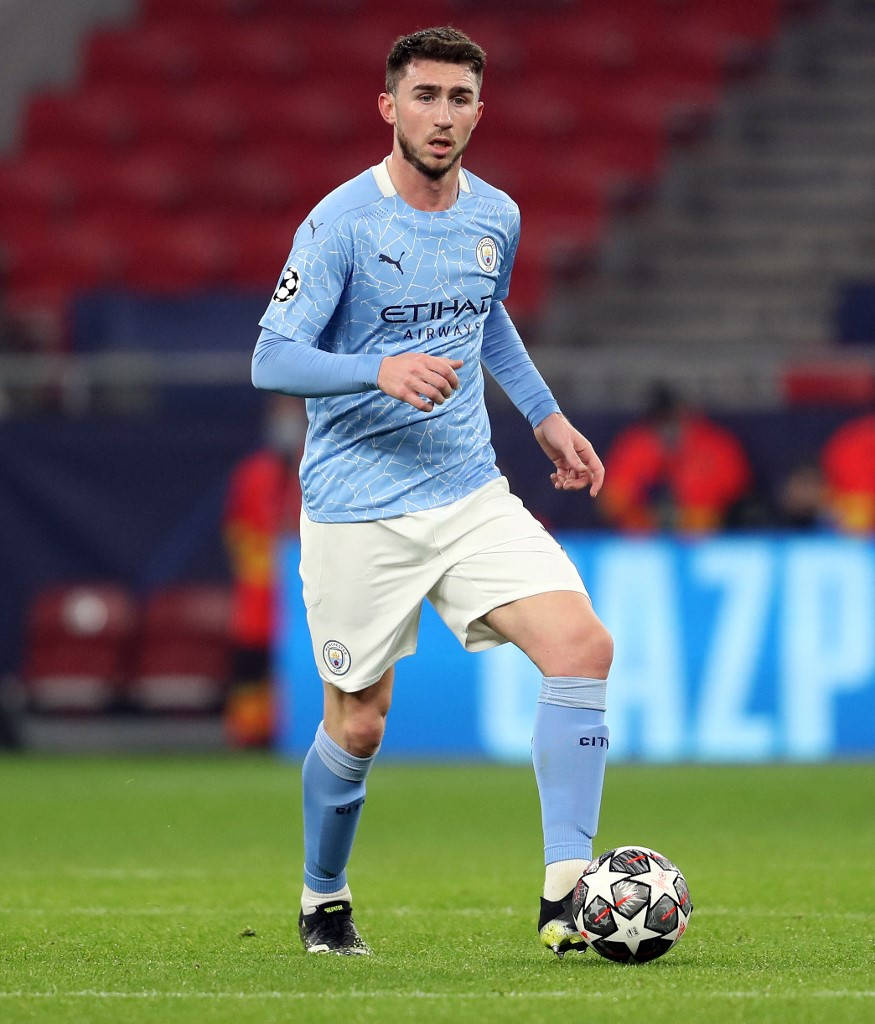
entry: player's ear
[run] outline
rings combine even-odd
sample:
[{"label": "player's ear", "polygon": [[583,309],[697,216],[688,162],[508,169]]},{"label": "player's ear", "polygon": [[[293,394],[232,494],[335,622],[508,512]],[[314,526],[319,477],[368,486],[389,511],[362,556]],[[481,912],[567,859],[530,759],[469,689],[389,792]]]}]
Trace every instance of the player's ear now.
[{"label": "player's ear", "polygon": [[388,123],[394,125],[396,120],[395,113],[395,98],[393,94],[384,92],[379,95],[378,100],[378,105],[380,113],[384,120]]},{"label": "player's ear", "polygon": [[472,129],[477,126],[482,116],[484,108],[484,105],[483,101],[478,101],[475,119]]}]

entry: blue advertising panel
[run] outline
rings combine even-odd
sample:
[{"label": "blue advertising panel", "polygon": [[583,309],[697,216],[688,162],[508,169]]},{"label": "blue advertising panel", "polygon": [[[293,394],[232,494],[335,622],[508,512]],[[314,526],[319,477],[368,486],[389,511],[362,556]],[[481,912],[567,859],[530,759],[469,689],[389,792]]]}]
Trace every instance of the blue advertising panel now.
[{"label": "blue advertising panel", "polygon": [[[608,689],[612,758],[657,761],[688,759],[711,761],[810,760],[875,754],[875,542],[824,535],[720,537],[694,541],[565,534],[559,538],[581,571],[597,611],[615,638],[615,657]],[[509,761],[528,760],[534,705],[541,680],[537,671],[511,644],[478,654],[465,653],[428,604],[423,611],[417,655],[400,661],[383,754],[404,757],[485,757]],[[321,693],[301,599],[297,545],[289,544],[282,553],[283,605],[278,664],[282,692],[279,748],[296,757],[306,752],[321,714]]]}]

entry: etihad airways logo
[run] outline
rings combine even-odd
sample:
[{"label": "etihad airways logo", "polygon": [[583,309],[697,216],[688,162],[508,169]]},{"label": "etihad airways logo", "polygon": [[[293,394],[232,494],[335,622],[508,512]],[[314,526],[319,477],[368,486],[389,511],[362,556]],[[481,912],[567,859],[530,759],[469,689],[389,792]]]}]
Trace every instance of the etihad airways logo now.
[{"label": "etihad airways logo", "polygon": [[476,301],[461,295],[453,299],[442,299],[419,303],[414,303],[384,307],[380,313],[382,321],[391,324],[425,323],[449,317],[454,318],[466,313],[481,315],[488,313],[491,301],[491,295],[480,296]]}]

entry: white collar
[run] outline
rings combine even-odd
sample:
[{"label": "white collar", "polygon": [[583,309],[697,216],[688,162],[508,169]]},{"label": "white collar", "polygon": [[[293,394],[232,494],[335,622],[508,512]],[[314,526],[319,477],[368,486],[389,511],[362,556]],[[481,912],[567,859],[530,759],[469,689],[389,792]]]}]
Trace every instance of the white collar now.
[{"label": "white collar", "polygon": [[[378,164],[370,168],[380,191],[384,197],[390,197],[396,195],[397,191],[392,182],[388,169],[387,162],[389,158],[388,156]],[[459,174],[459,188],[460,192],[471,192],[470,184],[464,170],[460,167]]]}]

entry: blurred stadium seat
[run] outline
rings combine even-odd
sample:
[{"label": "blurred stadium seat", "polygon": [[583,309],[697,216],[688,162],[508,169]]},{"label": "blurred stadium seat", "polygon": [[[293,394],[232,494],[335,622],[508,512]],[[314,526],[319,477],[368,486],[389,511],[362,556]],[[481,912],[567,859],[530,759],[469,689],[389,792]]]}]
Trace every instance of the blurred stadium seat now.
[{"label": "blurred stadium seat", "polygon": [[77,195],[75,183],[58,161],[56,155],[44,153],[31,154],[26,153],[0,163],[0,210],[29,208],[41,214],[68,213],[76,203]]},{"label": "blurred stadium seat", "polygon": [[26,623],[26,642],[22,675],[31,708],[41,712],[100,712],[115,706],[121,697],[136,620],[136,604],[131,595],[121,587],[106,582],[52,586],[38,593],[31,604]]},{"label": "blurred stadium seat", "polygon": [[62,146],[88,146],[112,148],[127,145],[136,137],[137,119],[133,105],[128,102],[126,94],[113,85],[103,84],[70,92],[49,92],[38,94],[32,99],[26,113],[24,129],[25,148],[30,152],[45,150],[51,152]]},{"label": "blurred stadium seat", "polygon": [[[207,19],[216,17],[242,19],[263,16],[289,16],[300,17],[300,11],[291,8],[284,0],[187,0],[186,12]],[[311,0],[306,7],[309,12],[320,14],[354,14],[367,5],[366,0]],[[142,0],[143,15],[149,20],[161,20],[179,13],[179,0]]]},{"label": "blurred stadium seat", "polygon": [[[385,49],[403,24],[396,4],[383,0],[314,0],[303,14],[276,0],[144,0],[140,20],[126,27],[96,30],[87,43],[82,80],[75,90],[37,95],[26,114],[25,154],[0,166],[0,224],[16,250],[19,269],[9,284],[29,295],[35,272],[19,267],[26,253],[40,249],[18,243],[29,222],[8,210],[24,205],[44,219],[61,211],[80,219],[99,213],[111,222],[113,209],[132,253],[120,276],[133,288],[177,292],[229,282],[259,283],[223,246],[221,222],[272,212],[287,225],[289,243],[295,222],[322,194],[385,154],[389,140],[377,141],[375,101],[382,77]],[[449,2],[428,10],[430,22],[464,19],[466,29],[488,48],[490,65],[481,151],[497,148],[506,169],[500,177],[522,204],[542,256],[549,247],[541,239],[561,193],[573,196],[589,226],[604,227],[607,217],[593,208],[606,199],[607,211],[630,184],[639,199],[660,173],[667,140],[690,138],[705,121],[719,94],[730,48],[739,40],[762,41],[777,29],[778,0],[727,6],[714,0],[632,1],[612,7],[565,0],[555,3],[510,3],[497,6]],[[60,296],[88,286],[95,274],[55,269],[56,293]],[[556,177],[557,156],[574,147],[570,173]],[[529,253],[531,271],[549,281],[550,265]],[[190,220],[176,228],[160,219],[183,215]],[[260,283],[266,292],[275,277],[276,265]]]},{"label": "blurred stadium seat", "polygon": [[234,261],[234,255],[219,222],[212,216],[186,216],[151,220],[146,217],[139,222],[130,243],[130,257],[125,268],[125,283],[131,290],[159,294],[183,294],[199,290],[220,289],[228,280]]},{"label": "blurred stadium seat", "polygon": [[142,710],[153,712],[204,712],[217,710],[224,700],[230,676],[230,644],[229,640],[230,594],[226,587],[201,585],[186,585],[156,591],[146,599],[127,694],[130,704]]},{"label": "blurred stadium seat", "polygon": [[103,29],[93,33],[88,42],[84,62],[84,81],[95,83],[111,83],[119,81],[132,81],[163,82],[181,86],[196,77],[201,60],[201,48],[199,40],[192,31],[183,32],[174,24],[154,23],[131,29]]},{"label": "blurred stadium seat", "polygon": [[[387,47],[411,19],[393,0],[312,0],[303,11],[278,0],[143,0],[138,18],[126,26],[95,30],[84,47],[82,76],[73,89],[37,94],[24,115],[23,152],[0,164],[0,227],[19,267],[9,281],[10,302],[64,303],[102,274],[71,270],[67,278],[56,259],[51,291],[31,284],[46,273],[20,264],[41,249],[22,236],[67,217],[75,230],[99,217],[116,227],[116,245],[130,254],[114,275],[140,291],[177,292],[213,286],[272,286],[278,267],[259,280],[255,272],[253,232],[245,232],[247,258],[227,252],[222,226],[249,215],[274,214],[288,231],[286,249],[299,219],[326,192],[381,158],[390,147],[375,110]],[[486,110],[470,166],[497,167],[486,179],[505,186],[523,207],[524,221],[540,241],[523,276],[542,278],[531,294],[546,294],[552,271],[542,233],[564,191],[582,209],[589,247],[592,224],[604,231],[614,211],[648,199],[665,166],[669,145],[701,138],[741,51],[764,47],[779,28],[779,0],[627,0],[609,7],[586,0],[515,0],[498,4],[443,0],[423,15],[431,23],[459,23],[489,51],[485,96]],[[556,178],[556,167],[568,154],[570,170]],[[218,249],[212,256],[204,250],[212,236]]]},{"label": "blurred stadium seat", "polygon": [[45,225],[42,230],[32,229],[8,247],[7,279],[12,289],[19,293],[69,296],[73,293],[117,285],[122,281],[124,264],[124,246],[104,224],[85,221],[58,225]]}]

